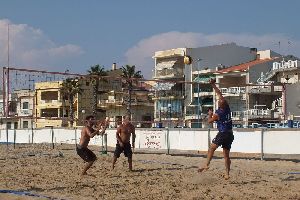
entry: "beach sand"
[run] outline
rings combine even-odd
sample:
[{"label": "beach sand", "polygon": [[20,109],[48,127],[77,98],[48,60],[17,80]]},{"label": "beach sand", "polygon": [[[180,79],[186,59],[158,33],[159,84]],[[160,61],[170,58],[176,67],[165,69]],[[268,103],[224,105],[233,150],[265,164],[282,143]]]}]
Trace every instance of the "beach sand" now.
[{"label": "beach sand", "polygon": [[287,172],[300,172],[300,163],[282,160],[268,161],[263,161],[252,159],[244,159],[232,158],[231,177],[228,181],[223,179],[224,169],[224,161],[221,157],[213,159],[209,170],[200,174],[197,171],[197,167],[207,159],[203,157],[174,156],[162,154],[150,154],[140,153],[134,154],[133,161],[134,171],[129,173],[127,161],[123,154],[117,162],[115,170],[111,170],[112,152],[101,156],[99,147],[92,146],[91,148],[96,154],[98,159],[85,177],[79,177],[84,163],[74,150],[74,145],[56,145],[54,150],[50,145],[17,145],[14,150],[13,146],[0,145],[0,190],[7,190],[26,191],[39,196],[23,196],[0,193],[0,199],[6,199],[10,200],[17,199],[22,200],[35,199],[50,199],[46,197],[61,199],[83,200],[104,199],[228,199],[300,199],[300,175],[296,174],[292,175]]}]

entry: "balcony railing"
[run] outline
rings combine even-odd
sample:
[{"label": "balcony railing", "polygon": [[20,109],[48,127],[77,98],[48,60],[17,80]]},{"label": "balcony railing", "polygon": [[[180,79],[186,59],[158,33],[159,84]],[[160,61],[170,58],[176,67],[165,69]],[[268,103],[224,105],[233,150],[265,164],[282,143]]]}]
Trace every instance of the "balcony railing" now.
[{"label": "balcony railing", "polygon": [[32,110],[26,109],[20,109],[20,114],[23,115],[31,115],[32,114]]},{"label": "balcony railing", "polygon": [[272,102],[272,109],[275,109],[279,107],[282,107],[282,97],[281,97],[277,99]]},{"label": "balcony railing", "polygon": [[201,88],[203,89],[199,88],[199,91],[196,85],[195,87],[194,85],[193,91],[194,93],[198,93],[199,92],[199,93],[204,92],[212,92],[214,91],[210,88]]},{"label": "balcony railing", "polygon": [[170,97],[172,96],[176,97],[180,97],[184,96],[184,92],[173,90],[168,90],[170,91],[157,91],[155,94],[155,98],[164,97]]},{"label": "balcony railing", "polygon": [[249,86],[249,93],[268,93],[272,92],[272,87],[270,86],[265,86],[261,85],[263,86]]},{"label": "balcony railing", "polygon": [[244,111],[244,115],[248,117],[248,119],[263,118],[271,118],[271,110],[267,109],[266,110],[264,109],[252,109]]},{"label": "balcony railing", "polygon": [[222,93],[222,94],[227,95],[240,95],[245,93],[246,89],[245,87],[231,87],[227,88],[222,88],[220,89]]},{"label": "balcony railing", "polygon": [[232,111],[231,113],[231,117],[233,120],[237,120],[242,119],[244,113],[241,111]]},{"label": "balcony railing", "polygon": [[166,68],[162,70],[157,70],[156,72],[156,76],[154,77],[183,77],[183,70],[181,69],[173,69],[175,68],[168,69]]},{"label": "balcony railing", "polygon": [[164,119],[172,117],[170,118],[182,118],[182,113],[180,112],[176,112],[172,111],[171,113],[163,111],[159,112],[160,111],[156,111],[155,114],[156,118],[164,118]]},{"label": "balcony railing", "polygon": [[61,101],[55,100],[40,100],[40,103],[43,104],[54,104],[61,103]]}]

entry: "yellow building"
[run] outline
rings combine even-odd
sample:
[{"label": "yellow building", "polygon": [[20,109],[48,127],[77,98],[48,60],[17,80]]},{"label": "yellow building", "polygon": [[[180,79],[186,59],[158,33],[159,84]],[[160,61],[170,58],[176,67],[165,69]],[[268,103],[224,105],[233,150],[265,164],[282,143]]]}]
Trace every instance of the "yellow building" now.
[{"label": "yellow building", "polygon": [[[105,111],[106,116],[108,116],[111,122],[109,127],[116,127],[121,121],[123,116],[127,114],[127,109],[129,101],[129,97],[128,93],[127,86],[121,78],[122,70],[120,69],[116,69],[115,65],[112,70],[108,72],[108,78],[106,82],[101,82],[98,93],[98,109]],[[139,83],[139,84],[134,86],[131,97],[131,116],[133,123],[139,127],[151,127],[151,122],[153,119],[154,106],[152,101],[149,97],[149,91],[146,84]]]},{"label": "yellow building", "polygon": [[[48,127],[70,127],[69,118],[69,101],[63,101],[60,92],[62,81],[56,81],[52,82],[41,82],[35,84],[36,95],[35,108],[36,113],[35,118],[36,126],[37,128]],[[108,76],[104,81],[100,81],[97,93],[97,101],[96,118],[99,119],[109,116],[111,122],[109,127],[116,127],[123,117],[127,113],[128,97],[128,91],[124,82],[121,78],[122,70],[114,68],[108,72]],[[132,94],[131,107],[132,119],[137,126],[144,127],[150,127],[152,123],[146,123],[145,121],[151,122],[153,118],[153,103],[149,97],[149,92],[146,88],[145,84],[140,84],[139,86],[135,86]],[[93,90],[92,79],[89,77],[79,77],[79,83],[82,90],[82,93],[75,96],[73,105],[74,113],[74,127],[79,126],[83,126],[85,116],[92,114]]]},{"label": "yellow building", "polygon": [[[69,113],[70,102],[67,100],[64,101],[60,92],[62,81],[55,81],[51,82],[45,82],[35,83],[36,99],[35,103],[36,117],[35,123],[37,128],[48,127],[70,127]],[[74,127],[79,126],[83,126],[84,116],[92,113],[91,107],[92,101],[92,86],[90,80],[81,78],[79,81],[80,86],[82,90],[82,94],[77,94],[74,98],[73,106],[74,116]]]}]

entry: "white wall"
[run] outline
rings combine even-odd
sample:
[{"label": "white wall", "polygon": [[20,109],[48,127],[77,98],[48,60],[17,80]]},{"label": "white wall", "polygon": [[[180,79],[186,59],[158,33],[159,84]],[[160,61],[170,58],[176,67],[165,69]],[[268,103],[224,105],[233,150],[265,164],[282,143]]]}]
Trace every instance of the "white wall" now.
[{"label": "white wall", "polygon": [[[233,142],[231,152],[256,153],[261,153],[262,151],[267,154],[300,154],[300,145],[298,145],[300,138],[300,129],[270,129],[263,131],[259,129],[234,129],[234,136],[235,138]],[[209,143],[217,135],[217,130],[213,129],[209,131],[206,129],[170,129],[169,131],[166,129],[136,129],[136,149],[153,149],[168,150],[166,149],[186,150],[207,151]],[[14,130],[8,130],[8,142],[14,143],[14,133],[16,133],[16,143],[31,143],[33,136],[33,143],[52,143],[52,129],[36,129],[32,131],[31,129],[19,129],[14,132]],[[81,130],[71,129],[53,129],[53,137],[54,143],[59,143],[74,144],[79,142],[80,134]],[[107,132],[107,145],[111,147],[115,147],[116,141],[116,129],[109,129]],[[97,136],[91,139],[90,144],[100,146],[102,145],[102,136]],[[0,130],[0,142],[5,143],[7,142],[7,134],[6,130]],[[218,147],[217,151],[222,151],[222,149]]]}]

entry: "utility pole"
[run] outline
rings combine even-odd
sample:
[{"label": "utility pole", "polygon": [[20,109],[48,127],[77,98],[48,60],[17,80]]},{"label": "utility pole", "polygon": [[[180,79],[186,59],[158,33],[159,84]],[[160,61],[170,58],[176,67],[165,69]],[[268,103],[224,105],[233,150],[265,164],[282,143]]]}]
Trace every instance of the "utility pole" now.
[{"label": "utility pole", "polygon": [[197,61],[197,76],[198,74],[197,79],[198,77],[197,86],[197,108],[198,106],[197,112],[197,114],[198,126],[196,127],[200,128],[200,73],[199,68],[200,70],[199,63],[202,59],[198,58]]}]

